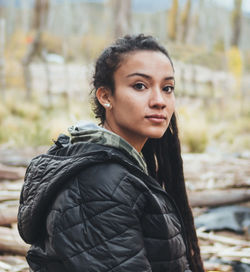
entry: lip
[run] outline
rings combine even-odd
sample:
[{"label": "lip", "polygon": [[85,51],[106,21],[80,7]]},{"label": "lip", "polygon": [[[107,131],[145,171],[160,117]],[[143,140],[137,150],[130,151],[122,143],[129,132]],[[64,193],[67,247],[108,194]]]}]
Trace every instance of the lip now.
[{"label": "lip", "polygon": [[148,115],[144,117],[149,120],[150,120],[150,121],[155,123],[159,123],[163,122],[167,119],[166,116],[165,116],[161,114],[151,114],[153,115]]}]

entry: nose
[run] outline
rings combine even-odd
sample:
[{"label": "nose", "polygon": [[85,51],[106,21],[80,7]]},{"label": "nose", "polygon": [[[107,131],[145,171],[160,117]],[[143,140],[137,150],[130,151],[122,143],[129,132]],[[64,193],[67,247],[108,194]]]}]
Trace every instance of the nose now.
[{"label": "nose", "polygon": [[156,87],[152,89],[150,96],[149,105],[151,108],[164,109],[166,106],[166,102],[165,100],[163,91],[158,87]]}]

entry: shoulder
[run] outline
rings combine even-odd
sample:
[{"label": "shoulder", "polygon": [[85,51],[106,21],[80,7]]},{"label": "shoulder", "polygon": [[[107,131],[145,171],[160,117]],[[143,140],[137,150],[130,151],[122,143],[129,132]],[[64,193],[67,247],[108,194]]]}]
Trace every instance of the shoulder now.
[{"label": "shoulder", "polygon": [[82,170],[77,174],[71,178],[61,190],[57,196],[52,208],[62,211],[67,209],[71,206],[77,205],[80,203],[85,203],[103,201],[110,201],[120,203],[129,206],[133,206],[137,199],[146,189],[141,180],[132,174],[123,166],[118,163],[107,161],[108,162],[97,163]]},{"label": "shoulder", "polygon": [[143,191],[133,184],[135,183],[137,178],[130,174],[124,167],[117,163],[109,162],[99,163],[88,167],[82,170],[70,180],[68,181],[66,186],[58,193],[49,211],[47,219],[47,230],[50,235],[62,231],[78,224],[85,222],[85,218],[95,218],[97,215],[107,219],[113,216],[120,215],[124,213],[128,215],[134,213],[134,216],[140,216],[142,210],[143,202],[141,198]]},{"label": "shoulder", "polygon": [[110,191],[112,193],[122,180],[128,175],[128,171],[123,166],[118,163],[108,161],[106,162],[97,163],[82,170],[80,172],[76,177],[78,180],[79,184],[83,190],[86,189],[101,189],[106,191]]},{"label": "shoulder", "polygon": [[94,198],[103,199],[107,199],[124,204],[129,206],[133,206],[138,197],[146,190],[145,185],[142,180],[137,177],[126,168],[119,163],[111,162],[105,162],[107,163],[102,163],[89,168],[81,172],[77,177],[80,191],[83,195],[87,192],[89,199]]}]

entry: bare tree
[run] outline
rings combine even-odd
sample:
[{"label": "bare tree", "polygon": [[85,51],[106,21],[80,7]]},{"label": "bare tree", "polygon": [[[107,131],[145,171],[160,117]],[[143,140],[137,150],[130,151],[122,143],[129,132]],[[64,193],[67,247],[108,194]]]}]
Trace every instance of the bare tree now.
[{"label": "bare tree", "polygon": [[172,0],[172,5],[168,15],[168,37],[173,41],[175,41],[177,37],[177,26],[178,8],[178,0]]},{"label": "bare tree", "polygon": [[242,0],[234,0],[234,8],[232,12],[232,32],[233,30],[231,44],[233,46],[238,46],[239,44],[240,36],[241,32],[241,28],[242,10],[241,12],[242,4]]},{"label": "bare tree", "polygon": [[131,26],[131,0],[114,0],[112,4],[115,6],[113,6],[114,14],[114,21],[115,25],[114,34],[115,38],[117,38],[122,36],[128,33]]},{"label": "bare tree", "polygon": [[49,5],[49,0],[35,0],[34,10],[33,27],[36,31],[35,36],[33,40],[30,44],[24,57],[22,61],[26,88],[27,94],[27,98],[31,99],[31,82],[32,82],[30,69],[30,65],[35,56],[37,56],[41,58],[45,65],[45,69],[47,77],[47,89],[48,97],[50,97],[50,84],[48,66],[46,59],[43,53],[42,34],[45,24],[47,20]]},{"label": "bare tree", "polygon": [[40,29],[41,31],[44,27],[46,23],[48,15],[49,4],[49,0],[36,0],[34,8],[34,16],[35,14],[33,21],[33,25],[35,29]]},{"label": "bare tree", "polygon": [[2,96],[4,96],[4,91],[6,86],[5,77],[5,66],[4,57],[5,39],[5,21],[4,19],[0,19],[0,88]]},{"label": "bare tree", "polygon": [[181,17],[182,33],[181,38],[181,40],[184,44],[186,41],[188,32],[190,23],[189,21],[190,21],[191,2],[191,0],[187,0],[187,1],[182,12]]}]

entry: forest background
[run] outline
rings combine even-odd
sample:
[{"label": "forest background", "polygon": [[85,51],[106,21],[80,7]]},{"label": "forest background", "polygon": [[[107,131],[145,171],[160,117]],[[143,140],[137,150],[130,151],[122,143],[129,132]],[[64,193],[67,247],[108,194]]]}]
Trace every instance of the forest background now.
[{"label": "forest background", "polygon": [[185,179],[189,201],[194,214],[197,233],[206,271],[231,272],[250,272],[250,264],[250,133],[250,0],[57,0],[0,0],[0,272],[25,272],[29,271],[25,256],[29,247],[19,236],[16,224],[20,193],[23,183],[26,168],[33,157],[46,151],[60,133],[67,133],[67,128],[79,120],[87,120],[96,121],[91,110],[90,102],[91,98],[93,66],[97,57],[106,46],[122,35],[143,33],[155,36],[167,49],[172,57],[175,67],[177,107],[177,114],[181,138]]},{"label": "forest background", "polygon": [[171,0],[167,1],[117,0],[59,0],[0,0],[0,144],[5,147],[16,147],[50,145],[60,132],[67,133],[67,127],[79,120],[95,120],[90,108],[91,77],[93,70],[93,63],[100,52],[116,38],[127,33],[132,34],[141,33],[150,34],[158,38],[166,47],[174,61],[176,73],[176,83],[177,109],[183,148],[183,152],[201,152],[248,153],[250,149],[250,110],[249,106],[250,92],[250,12],[246,9],[248,0],[224,0],[220,1],[210,0]]}]

